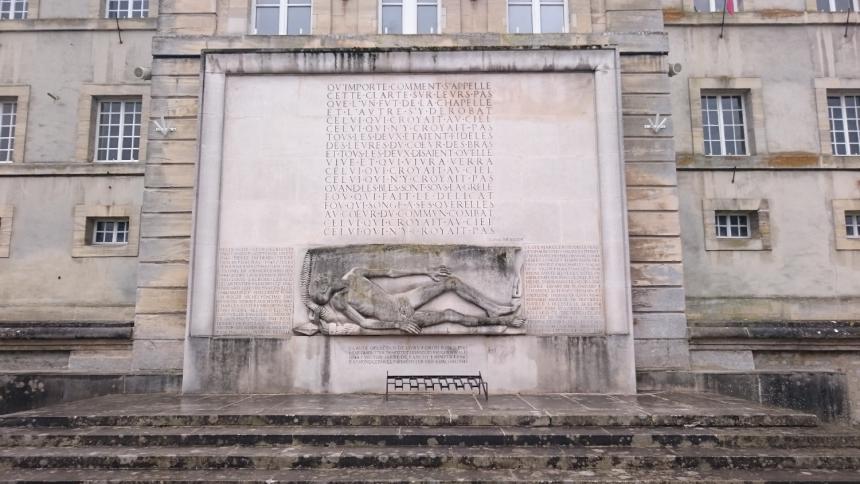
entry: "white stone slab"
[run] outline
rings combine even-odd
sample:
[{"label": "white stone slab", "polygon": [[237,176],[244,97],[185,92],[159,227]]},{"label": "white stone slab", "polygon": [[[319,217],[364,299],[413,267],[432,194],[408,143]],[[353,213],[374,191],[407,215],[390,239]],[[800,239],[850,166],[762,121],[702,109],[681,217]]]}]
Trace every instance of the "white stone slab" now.
[{"label": "white stone slab", "polygon": [[[625,202],[621,159],[617,56],[612,50],[399,52],[351,54],[349,63],[339,53],[213,53],[206,56],[192,274],[189,338],[220,336],[277,337],[291,340],[271,365],[288,365],[288,387],[323,392],[330,388],[307,373],[315,363],[330,370],[392,364],[402,371],[470,369],[507,354],[515,359],[497,368],[523,368],[523,376],[505,384],[508,389],[552,391],[544,370],[528,370],[536,361],[526,356],[537,348],[563,348],[562,339],[546,345],[540,339],[549,336],[596,336],[589,345],[614,362],[611,376],[605,366],[595,370],[613,391],[634,388]],[[319,336],[293,336],[289,330],[310,320],[302,301],[297,265],[309,248],[357,244],[456,244],[521,247],[526,261],[522,270],[526,336],[448,336],[439,356],[429,350],[409,350],[420,360],[400,359],[399,347],[428,337],[426,346],[442,336],[379,336],[379,341],[346,337],[320,354]],[[239,310],[234,297],[242,280],[253,281],[254,262],[265,282],[244,299],[259,309]],[[195,388],[199,372],[215,371],[192,360],[202,356],[189,350],[186,363],[187,389]],[[370,379],[352,378],[337,385],[337,391],[361,391]],[[542,362],[597,353],[568,347],[564,355],[541,355]],[[274,270],[262,266],[289,252],[292,270]],[[241,263],[219,260],[229,254],[259,254]],[[282,286],[293,297],[265,297]],[[250,323],[244,336],[236,313]],[[619,335],[608,347],[602,335]],[[511,340],[491,344],[493,337]]]}]

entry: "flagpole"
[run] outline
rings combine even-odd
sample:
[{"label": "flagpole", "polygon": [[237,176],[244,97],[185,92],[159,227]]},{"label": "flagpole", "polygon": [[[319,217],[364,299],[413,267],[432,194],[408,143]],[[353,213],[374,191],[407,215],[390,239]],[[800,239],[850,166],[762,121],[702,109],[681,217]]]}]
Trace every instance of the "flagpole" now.
[{"label": "flagpole", "polygon": [[734,1],[732,0],[724,0],[724,8],[722,12],[721,27],[719,38],[722,39],[724,30],[725,21],[727,6],[728,1]]},{"label": "flagpole", "polygon": [[851,12],[852,11],[849,7],[848,12],[846,19],[844,35],[843,37],[847,38],[848,36],[848,32],[850,20]]}]

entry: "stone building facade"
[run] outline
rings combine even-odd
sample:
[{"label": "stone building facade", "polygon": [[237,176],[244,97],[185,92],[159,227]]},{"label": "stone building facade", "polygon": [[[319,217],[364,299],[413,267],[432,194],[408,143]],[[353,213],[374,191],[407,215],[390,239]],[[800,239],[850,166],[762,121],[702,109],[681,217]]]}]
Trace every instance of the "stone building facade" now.
[{"label": "stone building facade", "polygon": [[[847,127],[848,104],[860,93],[860,47],[853,24],[846,28],[844,12],[819,12],[827,6],[798,0],[746,1],[724,21],[720,4],[672,0],[569,0],[561,3],[561,21],[553,20],[551,4],[523,2],[532,9],[532,30],[546,5],[546,25],[560,25],[561,33],[527,33],[517,3],[498,0],[437,0],[435,22],[417,16],[418,3],[402,3],[404,33],[433,27],[433,33],[399,35],[377,0],[315,1],[292,12],[249,0],[149,0],[147,10],[116,12],[108,0],[78,2],[28,0],[26,19],[0,19],[0,101],[16,101],[15,148],[9,163],[0,163],[0,252],[0,305],[0,318],[5,326],[2,359],[9,384],[50,378],[62,398],[72,398],[83,380],[105,379],[91,391],[177,391],[183,367],[190,369],[187,320],[205,56],[209,53],[278,52],[564,50],[607,49],[617,52],[620,69],[620,98],[635,361],[640,389],[678,387],[723,392],[772,403],[797,404],[780,398],[819,389],[827,394],[820,403],[843,417],[845,393],[860,406],[860,384],[853,315],[857,314],[860,273],[849,222],[859,208],[858,154],[848,141],[846,155],[833,155],[830,99],[837,98]],[[110,102],[140,110],[139,152],[128,161],[99,160],[100,109]],[[229,375],[257,378],[239,364],[225,368],[224,359],[251,361],[267,357],[264,344],[243,344],[240,338],[210,338],[207,365]],[[738,102],[732,152],[723,133],[706,153],[702,103],[721,102]],[[127,222],[124,247],[94,244],[99,222]],[[746,236],[718,237],[720,224],[746,227]],[[277,35],[265,34],[273,29],[271,8],[281,16]],[[714,108],[721,134],[725,126],[721,104]]]}]

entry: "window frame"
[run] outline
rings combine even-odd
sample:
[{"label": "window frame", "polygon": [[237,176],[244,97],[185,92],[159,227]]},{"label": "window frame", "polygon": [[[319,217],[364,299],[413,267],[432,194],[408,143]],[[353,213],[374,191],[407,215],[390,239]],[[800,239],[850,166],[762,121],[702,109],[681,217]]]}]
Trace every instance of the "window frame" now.
[{"label": "window frame", "polygon": [[[570,33],[570,17],[568,0],[554,0],[545,2],[541,0],[506,0],[505,6],[507,33],[512,34],[540,34],[544,33],[541,25],[540,10],[541,6],[545,3],[548,5],[556,5],[561,4],[563,8],[563,31],[559,33]],[[531,4],[532,26],[532,32],[520,33],[510,31],[511,22],[510,17],[510,7],[512,3],[519,5]]]},{"label": "window frame", "polygon": [[857,227],[855,224],[855,235],[851,236],[848,235],[847,220],[848,215],[856,217],[854,221],[856,224],[860,223],[860,199],[832,199],[832,206],[835,250],[839,251],[852,250],[860,250],[860,232],[857,232]]},{"label": "window frame", "polygon": [[[0,97],[0,143],[4,140],[9,140],[8,148],[4,148],[0,147],[0,164],[13,163],[15,158],[18,117],[18,101],[17,97]],[[4,124],[4,120],[7,118],[7,113],[4,112],[7,105],[13,106],[11,115],[8,115],[11,119],[11,123],[8,125]],[[9,128],[9,136],[3,136],[1,131],[5,128]]]},{"label": "window frame", "polygon": [[16,104],[16,109],[14,133],[14,147],[10,160],[0,161],[0,166],[12,163],[19,163],[24,161],[27,136],[26,136],[28,117],[30,85],[0,85],[0,101],[5,100],[14,99]]},{"label": "window frame", "polygon": [[[851,239],[860,239],[860,211],[849,210],[844,212],[846,238]],[[849,235],[849,228],[855,233]]]},{"label": "window frame", "polygon": [[[828,92],[825,99],[826,103],[828,127],[828,131],[830,142],[830,154],[833,156],[843,157],[850,156],[860,156],[860,93],[848,92]],[[856,104],[854,108],[857,113],[857,118],[853,120],[857,125],[856,131],[858,135],[857,148],[856,152],[851,151],[852,144],[849,139],[849,134],[847,112],[845,101],[847,97],[851,97],[856,98]],[[834,119],[832,115],[830,103],[830,98],[837,98],[841,101],[839,108],[842,113],[842,118],[843,128],[841,131],[845,139],[843,143],[837,143],[835,140],[835,134],[838,133],[833,130],[833,123]],[[844,144],[846,149],[846,154],[838,154],[836,148],[838,144]]]},{"label": "window frame", "polygon": [[[309,0],[307,5],[300,5],[301,7],[310,9],[309,19],[308,32],[299,34],[287,34],[289,9],[289,0],[278,0],[277,5],[267,6],[262,8],[275,8],[279,9],[278,22],[278,34],[262,34],[257,32],[257,22],[258,0],[251,1],[251,29],[252,35],[288,35],[295,36],[312,35],[314,19],[314,9],[313,0]],[[300,6],[295,4],[294,8]]]},{"label": "window frame", "polygon": [[[378,0],[377,3],[378,10],[377,14],[378,24],[378,33],[382,35],[437,35],[442,33],[442,22],[441,9],[442,0],[436,0],[432,3],[426,0],[399,0],[399,4],[401,8],[401,19],[402,31],[399,33],[390,33],[384,32],[383,20],[383,11],[384,5],[382,0]],[[422,5],[434,4],[436,7],[436,21],[437,31],[433,33],[418,33],[418,5]],[[394,3],[390,3],[389,6],[394,6]]]},{"label": "window frame", "polygon": [[[688,91],[690,107],[691,139],[692,145],[688,148],[693,154],[702,158],[702,162],[709,163],[720,163],[720,156],[716,155],[705,156],[704,141],[701,96],[707,93],[736,93],[744,96],[746,121],[745,125],[747,141],[747,158],[768,153],[767,138],[764,115],[764,104],[762,82],[760,78],[734,78],[726,76],[718,77],[688,77]],[[730,161],[742,156],[722,156]]]},{"label": "window frame", "polygon": [[[30,0],[0,0],[0,21],[5,20],[27,20],[30,16]],[[16,10],[15,7],[20,1],[23,1],[24,9],[23,11]],[[8,12],[3,10],[4,4],[9,6]],[[16,16],[16,13],[23,14],[20,16]]]},{"label": "window frame", "polygon": [[[740,211],[736,211],[714,210],[715,218],[714,224],[715,228],[715,237],[719,239],[748,239],[752,237],[752,228],[751,223],[752,217],[750,212]],[[726,228],[726,235],[720,235],[720,228]],[[737,228],[738,235],[732,235],[732,228]],[[726,217],[725,224],[720,223],[720,217]],[[732,224],[732,217],[737,217],[738,223]],[[742,230],[745,230],[746,235],[741,235]],[[741,224],[741,217],[743,221]]]},{"label": "window frame", "polygon": [[[107,96],[96,98],[94,107],[95,113],[94,136],[93,145],[93,157],[92,161],[95,163],[134,163],[142,161],[141,156],[142,143],[144,142],[143,132],[146,127],[143,108],[143,98],[136,96]],[[116,103],[118,101],[121,105],[119,131],[120,132],[119,139],[120,143],[117,147],[118,159],[99,159],[99,142],[101,138],[100,129],[102,126],[101,119],[102,113],[102,108],[105,103]],[[138,103],[140,107],[139,115],[140,119],[137,150],[139,155],[134,159],[125,159],[121,158],[121,153],[126,150],[122,146],[122,141],[126,138],[123,133],[127,125],[125,121],[127,103]],[[111,148],[107,148],[109,153]],[[135,147],[130,149],[134,151]]]},{"label": "window frame", "polygon": [[[826,0],[829,5],[829,9],[825,10],[819,9],[817,0],[811,0],[814,4],[814,11],[822,13],[847,13],[848,11],[836,10],[836,0]],[[860,11],[860,0],[851,0],[850,5],[851,3],[852,9],[849,11],[855,12]]]},{"label": "window frame", "polygon": [[[140,207],[132,205],[75,205],[74,210],[74,222],[72,250],[72,258],[97,257],[134,257],[138,256],[140,225]],[[95,220],[124,219],[128,221],[126,243],[93,243],[94,237]]]},{"label": "window frame", "polygon": [[[704,251],[752,251],[771,250],[771,234],[769,212],[769,201],[765,199],[702,199],[702,210],[704,233]],[[717,236],[717,215],[731,215],[740,214],[747,216],[748,237]]]},{"label": "window frame", "polygon": [[[733,92],[709,91],[703,91],[700,96],[700,103],[707,97],[716,97],[716,103],[717,107],[716,112],[718,117],[717,124],[719,136],[720,154],[708,153],[708,144],[714,142],[705,136],[704,105],[700,112],[702,119],[700,126],[703,142],[702,148],[705,155],[710,157],[733,156],[751,156],[748,123],[749,116],[744,93]],[[740,99],[740,111],[742,115],[743,141],[744,145],[744,153],[736,153],[728,154],[726,151],[727,140],[725,136],[725,129],[726,125],[724,119],[725,113],[722,102],[724,98],[736,98]],[[739,140],[733,140],[734,144]]]},{"label": "window frame", "polygon": [[[110,5],[111,1],[123,1],[121,0],[103,0],[104,16],[105,19],[114,19],[116,18],[121,20],[130,19],[143,19],[153,17],[153,4],[158,2],[158,0],[144,0],[147,2],[146,15],[136,16],[131,15],[134,10],[133,5],[134,0],[128,0],[128,7],[125,11],[117,9],[117,16],[111,16],[111,12]],[[126,13],[128,16],[119,16],[119,13]]]},{"label": "window frame", "polygon": [[[709,10],[703,11],[697,10],[695,4],[695,0],[692,0],[692,11],[699,13],[722,13],[723,9],[717,9],[716,5],[718,0],[708,0],[709,4]],[[735,13],[742,12],[743,10],[743,0],[735,0]],[[724,5],[727,0],[723,0]]]},{"label": "window frame", "polygon": [[[150,87],[149,83],[108,85],[102,84],[85,84],[81,86],[78,107],[78,135],[75,156],[77,162],[106,164],[113,163],[143,163],[147,158],[147,144],[152,126],[149,115],[150,111]],[[97,127],[98,101],[110,98],[141,98],[142,104],[141,125],[138,161],[96,161],[97,155]]]},{"label": "window frame", "polygon": [[[129,235],[130,221],[129,217],[89,217],[87,223],[92,226],[88,227],[90,234],[88,238],[90,245],[103,246],[108,246],[127,245],[129,240]],[[110,234],[111,240],[109,241],[104,240],[100,241],[97,240],[100,233],[107,235]],[[110,230],[99,230],[99,224],[108,224],[112,224]],[[118,239],[121,233],[124,239],[121,243]],[[124,230],[119,230],[120,224],[124,224]]]}]

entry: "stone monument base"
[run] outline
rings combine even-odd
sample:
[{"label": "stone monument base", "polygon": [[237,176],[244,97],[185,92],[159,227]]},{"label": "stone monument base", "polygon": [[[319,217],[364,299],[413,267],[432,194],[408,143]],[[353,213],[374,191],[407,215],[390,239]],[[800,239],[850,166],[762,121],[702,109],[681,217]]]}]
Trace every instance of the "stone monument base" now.
[{"label": "stone monument base", "polygon": [[386,372],[416,374],[467,374],[480,372],[489,383],[490,393],[531,393],[554,392],[590,393],[635,393],[635,377],[629,359],[633,355],[632,342],[627,336],[521,336],[418,337],[388,336],[328,338],[324,337],[294,338],[190,338],[185,362],[196,362],[193,369],[185,368],[183,389],[187,393],[384,393]]}]

